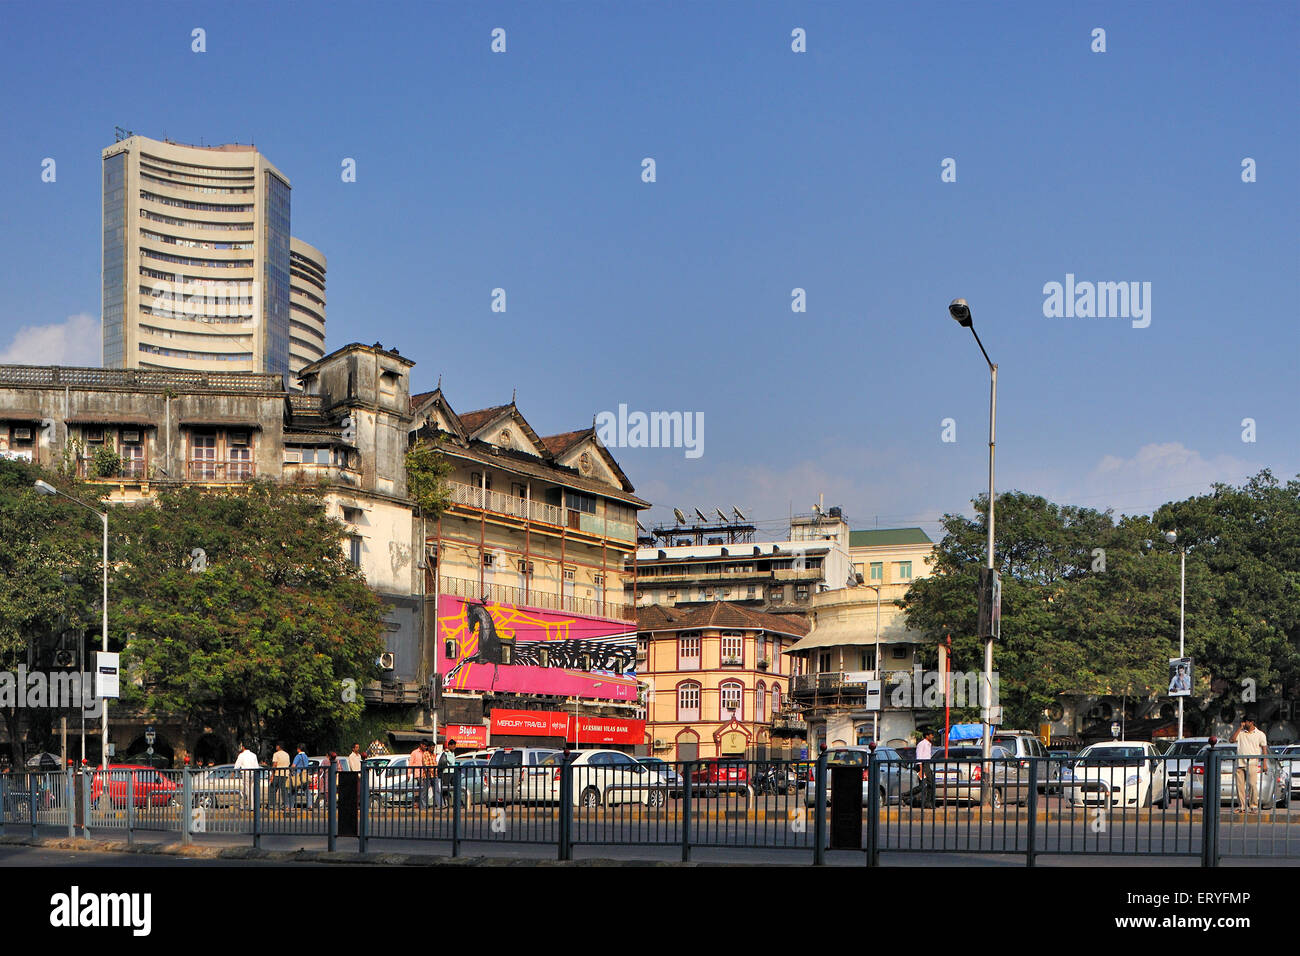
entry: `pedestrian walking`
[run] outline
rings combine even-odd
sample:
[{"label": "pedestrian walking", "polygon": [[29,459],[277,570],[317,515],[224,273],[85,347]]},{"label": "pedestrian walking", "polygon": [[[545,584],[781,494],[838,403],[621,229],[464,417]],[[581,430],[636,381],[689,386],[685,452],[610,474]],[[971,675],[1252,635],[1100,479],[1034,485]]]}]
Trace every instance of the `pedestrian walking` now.
[{"label": "pedestrian walking", "polygon": [[288,778],[290,773],[291,759],[281,742],[277,742],[271,761],[272,773],[270,788],[270,803],[272,808],[279,810],[284,810],[289,808],[288,787]]},{"label": "pedestrian walking", "polygon": [[455,758],[454,749],[456,741],[450,738],[445,744],[437,763],[438,775],[438,786],[435,792],[436,798],[436,805],[440,808],[443,804],[444,794],[452,794],[454,800],[455,774]]},{"label": "pedestrian walking", "polygon": [[255,786],[259,765],[256,755],[250,750],[245,747],[244,742],[239,743],[239,752],[233,768],[238,772],[246,801],[245,805],[251,807],[253,802],[253,790]]},{"label": "pedestrian walking", "polygon": [[428,741],[420,741],[410,754],[408,760],[408,774],[412,785],[416,788],[415,803],[421,809],[428,809],[429,804],[428,787],[428,782],[425,772],[426,756],[428,752]]},{"label": "pedestrian walking", "polygon": [[289,806],[295,806],[297,802],[297,794],[299,790],[308,788],[310,779],[309,770],[310,766],[305,743],[299,743],[291,765]]},{"label": "pedestrian walking", "polygon": [[1245,717],[1230,738],[1230,742],[1237,743],[1237,758],[1235,762],[1235,778],[1238,807],[1235,813],[1258,812],[1260,799],[1258,785],[1261,762],[1258,758],[1268,754],[1267,736],[1256,727],[1253,718]]},{"label": "pedestrian walking", "polygon": [[935,804],[935,789],[934,772],[932,764],[933,752],[933,731],[927,729],[916,747],[915,758],[917,762],[917,770],[921,783],[921,806],[933,808]]},{"label": "pedestrian walking", "polygon": [[360,743],[354,743],[352,750],[347,759],[347,768],[350,772],[358,773],[362,770],[363,758],[360,749]]}]

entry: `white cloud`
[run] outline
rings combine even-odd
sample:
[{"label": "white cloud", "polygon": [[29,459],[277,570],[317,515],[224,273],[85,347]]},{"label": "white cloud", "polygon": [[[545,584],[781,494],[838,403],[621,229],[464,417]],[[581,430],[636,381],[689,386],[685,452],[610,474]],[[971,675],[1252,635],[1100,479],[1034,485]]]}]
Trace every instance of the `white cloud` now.
[{"label": "white cloud", "polygon": [[64,365],[69,366],[100,366],[102,362],[102,348],[101,325],[99,319],[86,313],[70,315],[64,322],[20,327],[7,347],[0,349],[0,364]]},{"label": "white cloud", "polygon": [[1106,454],[1084,478],[1077,497],[1067,497],[1062,500],[1100,508],[1113,507],[1119,513],[1148,513],[1167,502],[1209,492],[1214,482],[1238,484],[1259,471],[1264,465],[1225,454],[1208,458],[1178,442],[1144,444],[1131,459]]}]

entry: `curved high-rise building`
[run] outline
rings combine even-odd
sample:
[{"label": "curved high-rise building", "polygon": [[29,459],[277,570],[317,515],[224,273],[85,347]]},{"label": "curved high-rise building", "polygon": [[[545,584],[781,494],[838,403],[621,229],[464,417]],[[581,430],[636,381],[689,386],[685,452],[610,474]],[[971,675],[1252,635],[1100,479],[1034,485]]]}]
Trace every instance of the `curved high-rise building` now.
[{"label": "curved high-rise building", "polygon": [[326,258],[319,250],[298,238],[291,238],[290,250],[290,370],[295,374],[304,367],[324,357],[326,313],[325,290]]},{"label": "curved high-rise building", "polygon": [[132,135],[103,150],[103,355],[106,368],[128,367],[289,373],[291,369],[290,246],[290,182],[255,147],[243,145],[196,147]]}]

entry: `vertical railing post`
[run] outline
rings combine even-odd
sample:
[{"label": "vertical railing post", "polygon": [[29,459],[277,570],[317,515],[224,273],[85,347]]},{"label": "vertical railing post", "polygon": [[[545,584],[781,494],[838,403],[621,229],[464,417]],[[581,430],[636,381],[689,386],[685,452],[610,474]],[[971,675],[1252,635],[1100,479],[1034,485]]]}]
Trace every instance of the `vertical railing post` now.
[{"label": "vertical railing post", "polygon": [[[1044,758],[1030,757],[1029,789],[1027,803],[1028,818],[1027,827],[1026,858],[1026,867],[1032,867],[1036,865],[1036,847],[1038,796],[1038,761]],[[1050,780],[1050,765],[1047,772]]]},{"label": "vertical railing post", "polygon": [[65,769],[65,778],[63,806],[67,816],[67,835],[69,839],[75,838],[75,798],[73,768],[70,766]]},{"label": "vertical railing post", "polygon": [[370,768],[363,763],[360,778],[359,807],[358,851],[363,854],[366,852],[369,833],[369,826],[370,792],[369,788]]},{"label": "vertical railing post", "polygon": [[[1217,851],[1218,829],[1221,795],[1220,765],[1219,756],[1213,747],[1206,751],[1205,766],[1205,781],[1203,789],[1202,852],[1201,857],[1202,867],[1210,868],[1218,866]],[[1189,771],[1184,786],[1190,786],[1190,766]],[[1211,791],[1213,791],[1213,811],[1211,811]]]},{"label": "vertical railing post", "polygon": [[327,777],[327,852],[336,852],[337,834],[338,827],[336,799],[337,793],[337,759],[330,761]]},{"label": "vertical railing post", "polygon": [[[261,815],[262,811],[260,782],[257,778],[258,771],[251,771],[254,775],[252,789],[252,805],[253,813],[252,826],[253,848],[260,848],[261,842],[261,828],[262,822]],[[242,775],[246,775],[251,772],[249,770],[237,771]]]},{"label": "vertical railing post", "polygon": [[879,865],[879,817],[881,809],[880,800],[880,785],[882,769],[877,755],[873,749],[870,754],[868,770],[868,803],[866,865],[873,868]]},{"label": "vertical railing post", "polygon": [[93,773],[89,773],[84,762],[79,769],[82,779],[80,798],[83,824],[82,835],[84,839],[90,839],[91,805],[91,798],[93,783]]},{"label": "vertical railing post", "polygon": [[462,810],[461,789],[461,782],[465,777],[464,772],[466,768],[459,766],[454,766],[452,773],[453,777],[452,814],[452,829],[451,852],[453,857],[458,857],[460,850],[460,841]]},{"label": "vertical railing post", "polygon": [[827,774],[827,753],[823,752],[818,758],[815,773],[814,815],[814,865],[824,865],[827,836],[826,818]]},{"label": "vertical railing post", "polygon": [[5,835],[5,826],[9,804],[7,798],[7,782],[9,774],[0,773],[0,836]]},{"label": "vertical railing post", "polygon": [[185,764],[182,770],[181,823],[181,829],[182,845],[190,845],[192,841],[193,797],[193,784],[190,765]]},{"label": "vertical railing post", "polygon": [[562,861],[572,860],[573,791],[572,763],[564,761],[561,755],[561,775],[558,814],[559,812],[558,859]]},{"label": "vertical railing post", "polygon": [[38,837],[37,820],[37,775],[32,772],[27,773],[28,789],[29,816],[30,820],[31,836],[34,841]]},{"label": "vertical railing post", "polygon": [[126,825],[128,841],[128,846],[134,843],[135,804],[135,783],[134,772],[128,768],[125,772],[126,776]]},{"label": "vertical railing post", "polygon": [[688,762],[679,765],[682,782],[681,823],[681,840],[682,862],[689,862],[691,850],[690,841],[690,832],[692,816],[692,790],[693,764]]}]

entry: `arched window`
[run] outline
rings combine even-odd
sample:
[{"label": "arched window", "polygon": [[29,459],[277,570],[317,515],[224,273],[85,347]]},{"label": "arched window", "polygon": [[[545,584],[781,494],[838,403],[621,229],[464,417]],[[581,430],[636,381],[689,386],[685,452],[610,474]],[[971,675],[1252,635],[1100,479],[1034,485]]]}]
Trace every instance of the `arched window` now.
[{"label": "arched window", "polygon": [[766,697],[767,688],[763,682],[758,682],[755,695],[756,719],[760,724],[766,721],[767,702]]},{"label": "arched window", "polygon": [[720,711],[719,720],[728,721],[732,719],[743,720],[743,685],[736,681],[726,681],[719,685],[720,705]]},{"label": "arched window", "polygon": [[774,684],[771,689],[771,712],[774,715],[780,712],[781,702],[781,694],[779,686]]},{"label": "arched window", "polygon": [[698,682],[688,681],[678,685],[677,715],[678,721],[697,721],[701,719],[700,709],[701,693],[701,686]]}]

